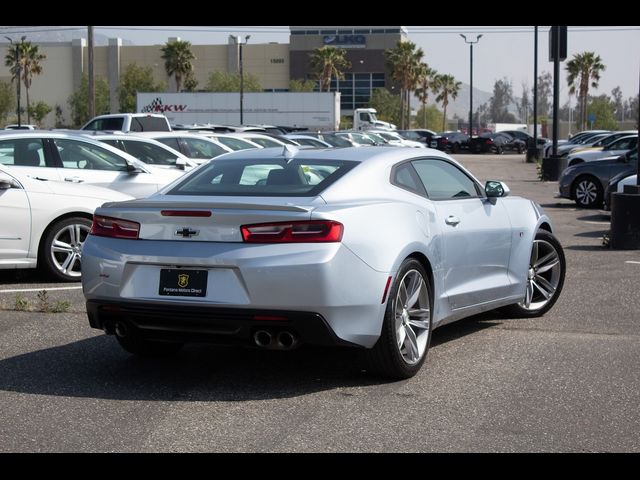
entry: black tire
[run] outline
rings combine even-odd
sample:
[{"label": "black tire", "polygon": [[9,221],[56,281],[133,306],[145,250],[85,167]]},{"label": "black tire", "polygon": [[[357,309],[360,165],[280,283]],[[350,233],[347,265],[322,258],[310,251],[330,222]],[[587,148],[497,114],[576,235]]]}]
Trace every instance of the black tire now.
[{"label": "black tire", "polygon": [[518,144],[517,147],[517,152],[518,154],[522,154],[524,150],[522,146],[523,145]]},{"label": "black tire", "polygon": [[43,236],[40,246],[39,255],[39,262],[41,267],[47,275],[59,281],[70,282],[81,280],[81,253],[82,245],[91,228],[92,221],[83,217],[69,217],[50,225]]},{"label": "black tire", "polygon": [[[402,264],[388,293],[387,305],[380,338],[372,349],[366,351],[365,356],[369,371],[375,374],[388,378],[400,380],[412,377],[419,371],[425,360],[430,343],[432,330],[432,292],[428,275],[420,262],[412,258],[408,258]],[[404,340],[398,339],[399,332],[404,334]],[[399,302],[403,297],[406,302]],[[411,301],[411,297],[415,297],[415,301]],[[411,283],[414,281],[423,283]]]},{"label": "black tire", "polygon": [[532,249],[528,271],[527,290],[523,302],[505,307],[502,311],[515,318],[529,318],[541,316],[551,309],[558,299],[563,287],[566,270],[566,262],[562,246],[553,234],[541,229],[536,235]]},{"label": "black tire", "polygon": [[457,143],[453,143],[452,147],[451,148],[451,152],[455,154],[456,153],[458,153],[460,149],[460,145]]},{"label": "black tire", "polygon": [[572,185],[572,197],[578,206],[584,208],[598,208],[602,205],[604,193],[603,188],[599,180],[595,177],[591,175],[584,175],[577,178]]},{"label": "black tire", "polygon": [[139,337],[136,332],[129,329],[126,336],[123,337],[116,334],[116,339],[122,348],[129,353],[137,356],[146,357],[164,357],[174,355],[183,347],[182,343],[156,341],[144,339]]}]

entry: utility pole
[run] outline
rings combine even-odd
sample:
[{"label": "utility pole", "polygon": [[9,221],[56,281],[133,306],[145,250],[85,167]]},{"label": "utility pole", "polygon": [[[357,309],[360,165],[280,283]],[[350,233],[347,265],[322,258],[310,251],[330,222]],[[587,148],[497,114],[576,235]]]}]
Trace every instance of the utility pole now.
[{"label": "utility pole", "polygon": [[95,117],[95,98],[94,87],[95,89],[94,80],[94,49],[93,26],[88,26],[88,111],[89,119]]},{"label": "utility pole", "polygon": [[[466,43],[470,45],[470,98],[469,121],[469,131],[468,133],[470,140],[473,134],[473,129],[472,125],[473,121],[473,45],[479,42],[479,40],[483,35],[481,34],[477,35],[475,41],[467,40],[467,36],[460,34]],[[477,132],[479,135],[479,127]]]}]

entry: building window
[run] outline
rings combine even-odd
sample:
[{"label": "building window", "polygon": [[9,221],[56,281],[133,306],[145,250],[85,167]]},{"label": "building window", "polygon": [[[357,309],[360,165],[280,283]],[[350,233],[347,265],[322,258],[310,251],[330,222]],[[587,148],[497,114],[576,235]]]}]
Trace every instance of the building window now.
[{"label": "building window", "polygon": [[[330,80],[330,92],[339,91],[341,94],[341,110],[352,110],[356,108],[364,108],[368,107],[374,88],[384,88],[385,84],[385,73],[345,73],[344,79],[338,81],[335,77]],[[319,82],[317,82],[314,91],[319,91]]]}]

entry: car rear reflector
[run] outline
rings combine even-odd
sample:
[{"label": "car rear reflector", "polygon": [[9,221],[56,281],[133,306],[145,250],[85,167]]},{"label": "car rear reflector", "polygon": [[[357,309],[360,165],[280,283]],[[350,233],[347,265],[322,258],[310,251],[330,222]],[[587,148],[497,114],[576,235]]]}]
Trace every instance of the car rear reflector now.
[{"label": "car rear reflector", "polygon": [[269,223],[240,226],[244,242],[251,243],[305,243],[328,242],[340,242],[343,234],[343,226],[340,222],[320,220],[316,221],[304,221]]},{"label": "car rear reflector", "polygon": [[94,215],[90,234],[98,236],[129,239],[137,239],[139,234],[140,224],[136,222],[115,218],[98,215]]},{"label": "car rear reflector", "polygon": [[209,211],[185,210],[161,210],[161,216],[182,217],[211,217],[212,213]]}]

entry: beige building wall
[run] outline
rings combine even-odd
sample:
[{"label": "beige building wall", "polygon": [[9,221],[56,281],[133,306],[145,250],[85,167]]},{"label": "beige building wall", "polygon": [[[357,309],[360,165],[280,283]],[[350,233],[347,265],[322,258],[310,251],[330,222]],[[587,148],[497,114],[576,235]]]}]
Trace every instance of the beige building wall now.
[{"label": "beige building wall", "polygon": [[[43,63],[43,73],[34,78],[30,93],[31,101],[44,101],[55,109],[45,118],[42,128],[52,128],[56,126],[55,105],[62,109],[62,124],[69,125],[71,117],[68,98],[77,88],[81,74],[87,70],[88,62],[88,52],[85,40],[77,40],[72,43],[46,44],[39,44],[40,51],[48,57]],[[111,107],[112,112],[117,112],[117,86],[119,77],[128,65],[135,63],[143,67],[151,67],[156,82],[164,81],[168,91],[175,91],[175,82],[166,75],[161,49],[163,45],[143,46],[122,46],[118,39],[111,39],[109,46],[94,47],[94,71],[96,77],[102,77],[109,83],[112,96]],[[288,89],[289,79],[289,45],[273,43],[267,44],[249,44],[243,46],[243,65],[245,73],[256,74],[265,90],[279,90]],[[195,76],[198,81],[198,88],[204,88],[211,73],[215,71],[238,72],[238,45],[193,45],[192,50],[196,58],[193,63]],[[11,75],[8,67],[0,64],[0,80],[8,81]],[[21,104],[26,109],[26,94],[22,87]],[[0,44],[0,51],[5,50],[7,45]],[[22,119],[26,123],[26,114]]]},{"label": "beige building wall", "polygon": [[[62,43],[58,44],[39,44],[39,51],[48,57],[42,62],[43,73],[34,77],[29,92],[31,104],[42,100],[54,109],[45,118],[44,127],[49,128],[55,126],[55,105],[61,106],[64,120],[68,121],[70,117],[68,99],[73,90],[73,66],[72,49],[70,43]],[[11,75],[8,67],[2,62],[0,66],[0,80],[10,81]],[[26,110],[26,91],[22,83],[21,94],[21,107]],[[0,51],[4,52],[8,45],[0,43]],[[21,120],[26,123],[28,119],[24,113]],[[12,86],[15,90],[15,82]]]}]

